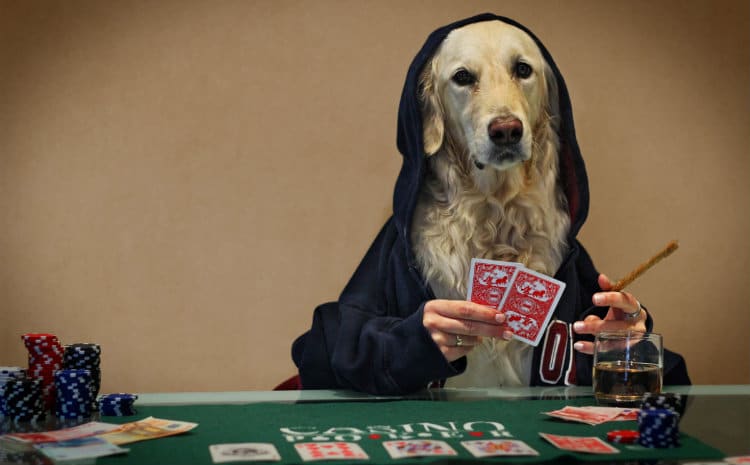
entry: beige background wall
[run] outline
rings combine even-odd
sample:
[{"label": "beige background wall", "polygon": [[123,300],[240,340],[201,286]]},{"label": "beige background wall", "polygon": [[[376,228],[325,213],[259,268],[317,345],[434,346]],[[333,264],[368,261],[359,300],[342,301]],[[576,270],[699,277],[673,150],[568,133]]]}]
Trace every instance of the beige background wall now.
[{"label": "beige background wall", "polygon": [[546,43],[566,77],[572,97],[579,139],[591,176],[592,210],[581,237],[602,271],[618,278],[674,237],[682,248],[631,288],[650,308],[669,347],[686,355],[695,383],[750,383],[748,211],[750,163],[750,8],[747,1],[520,1],[512,2],[186,1],[1,1],[0,6],[0,365],[25,364],[20,333],[50,330],[67,343],[93,341],[103,345],[104,391],[175,391],[268,389],[295,371],[288,352],[292,339],[308,328],[314,306],[335,299],[390,210],[392,188],[401,160],[394,146],[397,104],[407,67],[429,32],[445,23],[486,10],[507,15],[529,26]]}]

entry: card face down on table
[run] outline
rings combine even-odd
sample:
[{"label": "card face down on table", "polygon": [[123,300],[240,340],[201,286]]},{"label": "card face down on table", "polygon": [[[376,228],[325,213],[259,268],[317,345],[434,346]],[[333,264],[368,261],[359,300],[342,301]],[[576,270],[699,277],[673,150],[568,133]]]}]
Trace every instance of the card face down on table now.
[{"label": "card face down on table", "polygon": [[620,451],[597,437],[571,436],[557,435],[544,433],[540,433],[540,436],[547,440],[553,445],[559,449],[585,453],[600,454],[618,454]]}]

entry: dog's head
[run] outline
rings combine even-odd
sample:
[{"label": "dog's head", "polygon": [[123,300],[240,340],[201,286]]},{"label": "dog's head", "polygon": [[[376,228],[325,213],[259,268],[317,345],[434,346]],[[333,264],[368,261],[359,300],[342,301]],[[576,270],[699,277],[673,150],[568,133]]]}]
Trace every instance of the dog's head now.
[{"label": "dog's head", "polygon": [[500,21],[486,21],[471,24],[451,31],[420,75],[420,99],[422,107],[424,149],[427,155],[433,155],[446,145],[451,145],[454,152],[461,152],[467,163],[472,163],[479,169],[490,167],[500,170],[506,170],[531,158],[538,131],[547,128],[557,120],[557,88],[555,78],[533,39],[520,29]]}]

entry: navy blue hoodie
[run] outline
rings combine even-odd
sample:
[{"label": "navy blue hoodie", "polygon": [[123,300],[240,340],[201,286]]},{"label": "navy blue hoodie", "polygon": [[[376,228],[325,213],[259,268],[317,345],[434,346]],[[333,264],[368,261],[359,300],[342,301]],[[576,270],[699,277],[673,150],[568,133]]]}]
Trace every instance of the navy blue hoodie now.
[{"label": "navy blue hoodie", "polygon": [[[312,328],[293,343],[292,356],[298,368],[303,389],[347,388],[376,394],[403,394],[416,391],[465,371],[466,357],[449,364],[422,324],[424,303],[436,297],[417,266],[410,239],[410,229],[419,193],[425,177],[426,159],[423,147],[422,121],[418,97],[420,73],[450,31],[474,22],[499,20],[520,28],[534,39],[557,79],[561,122],[559,131],[560,145],[559,157],[560,179],[566,193],[571,222],[568,238],[568,252],[554,278],[567,283],[548,330],[563,338],[555,353],[550,352],[552,344],[540,344],[534,351],[530,385],[591,384],[592,357],[572,351],[573,340],[592,340],[591,336],[573,335],[571,324],[584,318],[594,293],[600,291],[597,283],[598,273],[589,256],[576,237],[587,216],[589,201],[588,182],[584,163],[576,140],[570,99],[564,81],[551,56],[541,42],[526,28],[510,19],[488,14],[482,14],[442,27],[430,35],[409,68],[399,106],[397,144],[403,158],[403,164],[395,185],[392,216],[384,225],[337,301],[323,304],[314,310]],[[679,355],[665,351],[665,384],[690,384],[684,362]],[[597,308],[592,312],[604,318],[607,308]],[[648,329],[653,325],[649,316]],[[550,373],[550,363],[555,367]]]}]

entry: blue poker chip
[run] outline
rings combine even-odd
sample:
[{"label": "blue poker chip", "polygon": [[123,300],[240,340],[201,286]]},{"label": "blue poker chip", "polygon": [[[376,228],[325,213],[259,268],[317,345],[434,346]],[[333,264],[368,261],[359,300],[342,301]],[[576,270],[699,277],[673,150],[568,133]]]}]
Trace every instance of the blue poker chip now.
[{"label": "blue poker chip", "polygon": [[91,391],[92,383],[91,371],[86,369],[62,369],[54,372],[56,394],[55,413],[58,418],[69,419],[77,419],[91,417],[94,396]]},{"label": "blue poker chip", "polygon": [[639,437],[638,442],[641,446],[653,448],[663,448],[676,447],[680,445],[679,436],[679,421],[680,415],[676,412],[672,410],[660,408],[653,408],[641,410],[638,415]]},{"label": "blue poker chip", "polygon": [[126,393],[114,393],[110,394],[104,395],[99,398],[99,411],[102,416],[128,416],[135,415],[137,412],[133,406],[134,403],[138,396],[134,394]]}]

